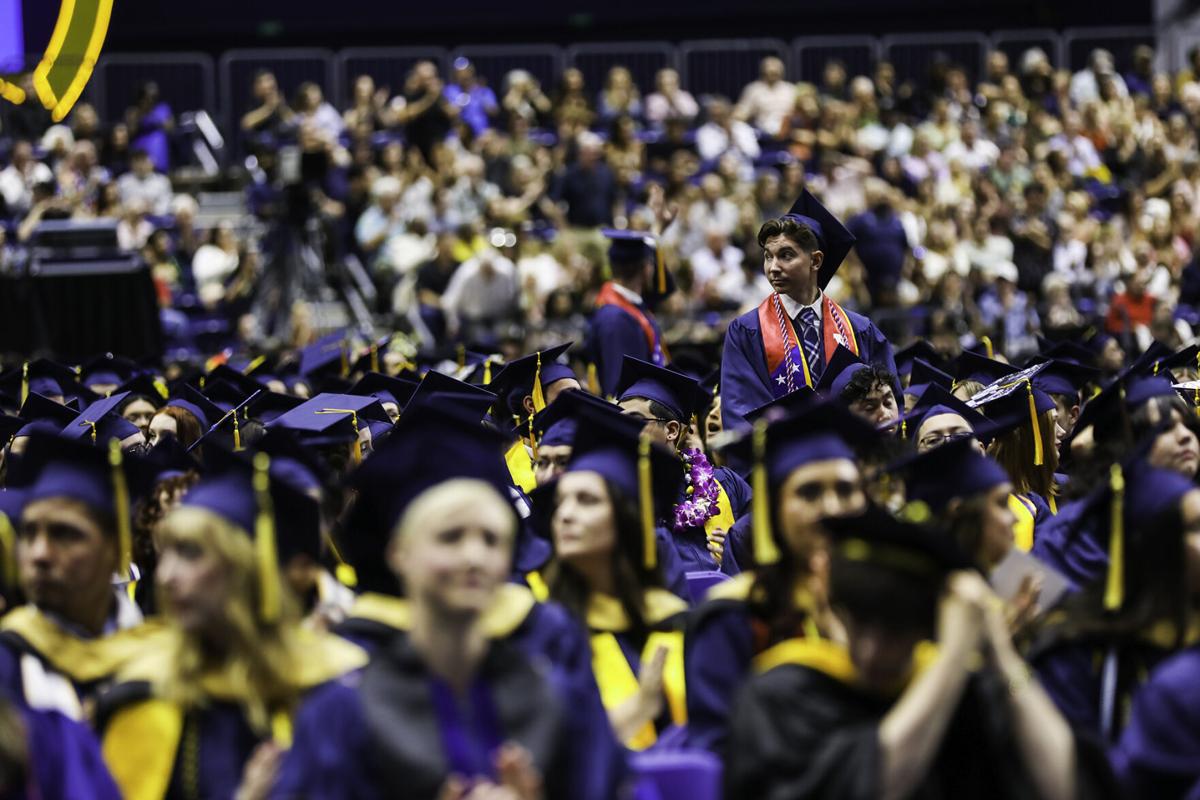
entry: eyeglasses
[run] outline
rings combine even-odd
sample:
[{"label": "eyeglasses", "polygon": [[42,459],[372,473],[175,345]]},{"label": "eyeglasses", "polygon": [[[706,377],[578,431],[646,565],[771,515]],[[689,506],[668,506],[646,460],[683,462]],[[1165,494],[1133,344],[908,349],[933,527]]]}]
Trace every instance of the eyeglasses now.
[{"label": "eyeglasses", "polygon": [[931,434],[921,437],[919,441],[919,445],[924,448],[931,448],[962,439],[973,438],[973,432],[965,431],[959,431],[940,434]]}]

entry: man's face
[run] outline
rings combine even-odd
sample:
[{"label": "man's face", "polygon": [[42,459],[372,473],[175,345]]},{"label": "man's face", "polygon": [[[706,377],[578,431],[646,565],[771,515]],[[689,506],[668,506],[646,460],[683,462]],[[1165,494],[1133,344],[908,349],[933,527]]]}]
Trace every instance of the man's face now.
[{"label": "man's face", "polygon": [[582,388],[578,380],[571,378],[562,378],[543,387],[546,405],[550,405],[557,399],[562,392],[570,389],[579,390]]},{"label": "man's face", "polygon": [[567,463],[570,459],[573,447],[569,445],[543,446],[538,446],[538,456],[534,466],[535,480],[538,486],[542,486],[551,482],[564,471]]},{"label": "man's face", "polygon": [[619,406],[624,414],[646,421],[644,431],[654,441],[674,450],[683,431],[681,422],[656,417],[651,409],[650,400],[643,398],[630,398],[620,402]]},{"label": "man's face", "polygon": [[778,491],[778,517],[782,538],[793,553],[803,555],[812,553],[820,543],[820,537],[816,525],[823,518],[845,516],[861,511],[865,507],[866,499],[861,475],[856,465],[848,459],[830,459],[806,464],[793,471],[784,481]]},{"label": "man's face", "polygon": [[849,405],[849,410],[853,413],[867,421],[877,428],[883,427],[899,418],[899,412],[893,390],[890,386],[882,383],[876,383],[867,394]]},{"label": "man's face", "polygon": [[[921,423],[916,439],[918,452],[925,452],[955,439],[968,437],[973,435],[973,430],[966,420],[958,414],[952,413],[945,413],[932,416]],[[974,444],[982,454],[982,446],[977,440]]]},{"label": "man's face", "polygon": [[88,508],[77,501],[61,497],[53,497],[31,502],[22,513],[17,537],[16,554],[21,588],[32,603],[44,610],[59,614],[69,621],[83,623],[93,616],[98,605],[108,608],[111,577],[116,565],[114,537],[106,533]]},{"label": "man's face", "polygon": [[817,274],[823,259],[823,252],[817,249],[810,254],[806,252],[793,239],[780,234],[768,239],[764,245],[764,272],[774,291],[782,295],[787,295],[797,302],[808,305],[815,299],[817,288]]}]

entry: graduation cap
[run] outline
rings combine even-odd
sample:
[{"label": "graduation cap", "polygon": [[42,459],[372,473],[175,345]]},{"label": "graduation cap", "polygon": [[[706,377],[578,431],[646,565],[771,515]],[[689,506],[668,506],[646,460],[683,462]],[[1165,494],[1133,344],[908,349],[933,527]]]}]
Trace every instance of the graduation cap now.
[{"label": "graduation cap", "polygon": [[209,371],[205,386],[204,393],[211,398],[215,397],[210,389],[220,381],[238,391],[239,397],[235,405],[256,392],[265,388],[265,384],[257,379],[246,375],[222,363]]},{"label": "graduation cap", "polygon": [[305,447],[293,433],[281,428],[268,429],[254,445],[254,450],[266,453],[271,457],[270,472],[273,477],[289,482],[297,489],[310,494],[324,491],[332,478],[329,466],[313,448]]},{"label": "graduation cap", "polygon": [[207,430],[213,425],[227,412],[224,411],[198,390],[184,383],[179,389],[176,395],[170,398],[165,405],[182,409],[195,416],[202,430]]},{"label": "graduation cap", "polygon": [[[207,455],[208,451],[200,449],[209,444],[216,444],[220,447],[236,452],[242,452],[251,439],[250,431],[245,429],[245,421],[249,419],[248,409],[260,394],[266,394],[266,389],[260,389],[255,394],[227,410],[203,432],[201,436],[189,447],[189,452],[203,452]],[[255,428],[256,434],[261,432]]]},{"label": "graduation cap", "polygon": [[396,580],[387,569],[384,554],[395,527],[412,501],[429,489],[451,479],[464,478],[484,481],[505,498],[509,497],[509,474],[504,458],[507,439],[497,431],[482,424],[471,409],[455,404],[420,404],[408,409],[397,425],[396,432],[349,476],[348,485],[355,490],[356,499],[339,540],[342,552],[356,572],[359,589],[396,593]]},{"label": "graduation cap", "polygon": [[877,440],[879,435],[873,427],[838,403],[828,400],[817,400],[790,416],[769,423],[764,417],[756,421],[751,430],[725,448],[727,456],[751,464],[752,512],[752,533],[755,562],[760,566],[777,562],[780,554],[771,525],[770,495],[796,470],[811,463],[845,458],[857,462],[855,448],[862,448]]},{"label": "graduation cap", "polygon": [[953,362],[951,372],[957,382],[970,381],[977,382],[986,386],[1000,379],[1018,372],[1016,367],[965,349]]},{"label": "graduation cap", "polygon": [[62,436],[71,439],[85,439],[93,444],[115,439],[120,441],[140,431],[137,427],[125,420],[115,413],[118,407],[126,397],[126,393],[117,393],[92,403],[81,413],[70,421],[62,430]]},{"label": "graduation cap", "polygon": [[11,484],[20,488],[24,506],[38,500],[63,497],[79,501],[103,516],[114,516],[118,541],[118,574],[128,575],[132,536],[132,510],[136,501],[153,487],[156,470],[143,459],[122,452],[119,441],[112,439],[99,447],[74,439],[34,432],[30,437],[22,457],[14,463],[9,475]]},{"label": "graduation cap", "polygon": [[621,371],[617,386],[618,401],[640,398],[658,402],[669,410],[679,420],[685,423],[707,406],[708,396],[695,379],[669,369],[638,359],[626,354],[623,358]]},{"label": "graduation cap", "polygon": [[142,373],[124,382],[117,388],[115,392],[125,393],[129,400],[144,398],[157,408],[161,408],[167,401],[169,397],[169,393],[166,383],[160,378],[146,373]]},{"label": "graduation cap", "polygon": [[1044,462],[1044,457],[1039,418],[1041,414],[1056,408],[1053,398],[1033,386],[1033,380],[1048,365],[1038,364],[1004,377],[987,386],[968,401],[967,406],[983,411],[989,421],[989,434],[997,437],[1028,422],[1032,429],[1034,448],[1034,465],[1041,466]]},{"label": "graduation cap", "polygon": [[321,552],[320,515],[317,501],[282,480],[273,479],[270,474],[270,458],[266,453],[254,453],[250,464],[236,458],[226,458],[220,471],[205,477],[184,495],[180,507],[203,509],[230,522],[254,541],[259,582],[259,617],[267,622],[279,619],[282,607],[282,586],[280,567],[297,554],[307,554],[318,560]]},{"label": "graduation cap", "polygon": [[933,347],[926,339],[918,339],[912,344],[895,352],[895,362],[897,369],[898,377],[909,376],[913,368],[913,363],[915,359],[919,358],[940,370],[944,370],[946,366],[946,360]]},{"label": "graduation cap", "polygon": [[1156,374],[1158,362],[1172,355],[1170,349],[1155,339],[1144,352],[1139,356],[1124,370],[1122,374],[1147,375],[1152,375]]},{"label": "graduation cap", "polygon": [[110,353],[106,353],[90,360],[81,367],[80,374],[80,381],[82,385],[90,389],[94,387],[110,387],[114,389],[129,380],[141,371],[140,366],[133,360]]},{"label": "graduation cap", "polygon": [[[899,418],[898,423],[904,436],[915,438],[926,420],[939,415],[952,414],[960,416],[976,434],[976,438],[982,438],[986,430],[988,421],[986,417],[940,385],[932,384],[927,386],[911,409]],[[888,422],[886,428],[895,428],[898,422]]]},{"label": "graduation cap", "polygon": [[1043,362],[1046,366],[1034,376],[1033,383],[1034,387],[1048,394],[1073,397],[1077,399],[1088,383],[1099,381],[1101,374],[1100,370],[1091,367],[1056,359]]},{"label": "graduation cap", "polygon": [[818,272],[818,282],[821,289],[826,287],[856,242],[854,235],[805,188],[784,218],[790,218],[810,228],[816,236],[819,248],[823,254],[823,259]]},{"label": "graduation cap", "polygon": [[326,337],[300,351],[298,373],[310,381],[331,377],[343,377],[348,369],[347,357],[343,334],[337,333]]},{"label": "graduation cap", "polygon": [[373,435],[391,429],[390,419],[379,402],[374,397],[321,393],[278,417],[268,427],[293,431],[304,442],[311,445],[354,443],[355,462],[361,461],[361,453],[359,449],[358,432],[364,427],[369,427]]},{"label": "graduation cap", "polygon": [[568,366],[557,362],[574,343],[568,342],[515,359],[504,366],[494,377],[488,388],[497,394],[509,413],[524,416],[524,398],[531,395],[535,414],[546,407],[544,396],[545,388],[556,381],[567,379],[577,380],[576,373]]},{"label": "graduation cap", "polygon": [[684,480],[684,474],[677,456],[665,447],[652,441],[642,426],[630,426],[623,415],[594,409],[577,431],[570,460],[564,472],[595,472],[616,487],[639,508],[642,566],[653,571],[657,566],[657,521],[666,515],[677,499]]},{"label": "graduation cap", "polygon": [[744,416],[752,425],[761,419],[770,423],[789,415],[801,411],[819,401],[820,397],[812,388],[805,386],[801,386],[796,389],[751,410]]},{"label": "graduation cap", "polygon": [[453,396],[455,404],[468,409],[472,415],[478,414],[477,420],[482,419],[497,400],[497,395],[492,392],[456,379],[437,371],[429,371],[423,378],[405,408],[405,414],[411,408],[435,405],[439,402],[439,397]]},{"label": "graduation cap", "polygon": [[[240,388],[222,379],[206,381],[203,393],[222,413],[226,413],[235,407],[240,406],[253,392],[247,394]],[[254,391],[261,391],[264,387],[258,386]]]},{"label": "graduation cap", "polygon": [[949,374],[937,368],[922,358],[915,358],[911,370],[911,377],[909,386],[904,390],[904,394],[921,395],[930,385],[936,385],[949,391],[953,390],[954,378]]},{"label": "graduation cap", "polygon": [[1093,366],[1097,354],[1071,340],[1065,340],[1057,342],[1052,342],[1039,336],[1039,360],[1056,360],[1086,366]]},{"label": "graduation cap", "polygon": [[31,391],[49,397],[59,396],[69,397],[73,388],[79,388],[75,371],[67,366],[43,358],[24,363],[0,377],[0,388],[19,400],[22,405]]},{"label": "graduation cap", "polygon": [[879,568],[922,579],[940,580],[953,571],[971,568],[970,561],[950,537],[925,526],[929,511],[918,505],[905,509],[898,517],[875,505],[871,505],[857,515],[823,519],[822,526],[831,536],[833,557],[855,562],[867,563]]},{"label": "graduation cap", "polygon": [[23,417],[0,414],[0,449],[7,447],[16,434],[29,423]]},{"label": "graduation cap", "polygon": [[201,471],[201,466],[189,453],[189,452],[175,436],[163,436],[144,454],[145,461],[156,471],[156,482],[172,476],[181,475],[189,471]]},{"label": "graduation cap", "polygon": [[347,390],[347,394],[373,397],[381,402],[385,406],[391,404],[396,406],[397,413],[406,406],[419,386],[418,382],[399,378],[391,377],[379,372],[367,372],[361,379]]},{"label": "graduation cap", "polygon": [[533,429],[540,446],[572,446],[580,424],[588,424],[588,420],[596,414],[620,414],[628,423],[631,429],[637,432],[643,427],[642,422],[623,414],[617,405],[578,389],[570,389],[561,393],[556,400],[533,417]]},{"label": "graduation cap", "polygon": [[869,366],[850,350],[838,343],[833,354],[828,361],[815,389],[818,394],[835,399],[839,398],[846,386],[856,373]]},{"label": "graduation cap", "polygon": [[1158,375],[1162,373],[1187,369],[1194,372],[1200,369],[1200,344],[1191,344],[1171,355],[1161,358],[1154,362],[1151,374]]},{"label": "graduation cap", "polygon": [[942,514],[952,500],[974,497],[1010,481],[1008,474],[998,463],[978,451],[969,439],[958,439],[907,457],[888,467],[888,472],[903,474],[907,500],[925,503],[933,514]]},{"label": "graduation cap", "polygon": [[243,406],[243,416],[257,419],[265,425],[269,424],[285,413],[304,403],[304,399],[292,395],[282,394],[262,389]]},{"label": "graduation cap", "polygon": [[60,430],[67,425],[78,416],[75,411],[64,405],[35,392],[30,392],[25,402],[21,407],[19,413],[20,417],[31,423],[43,420],[51,422],[55,425],[56,430]]}]

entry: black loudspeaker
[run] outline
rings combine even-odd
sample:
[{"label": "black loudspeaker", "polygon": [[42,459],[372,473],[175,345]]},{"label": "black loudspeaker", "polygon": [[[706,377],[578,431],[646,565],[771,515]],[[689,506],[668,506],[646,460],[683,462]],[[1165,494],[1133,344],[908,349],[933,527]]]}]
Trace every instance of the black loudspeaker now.
[{"label": "black loudspeaker", "polygon": [[[154,285],[148,268],[138,256],[126,254],[106,259],[54,259],[54,248],[47,248],[36,257],[23,275],[0,276],[0,353],[25,357],[37,354],[74,364],[98,353],[113,352],[137,359],[159,357],[163,350],[163,335]],[[75,241],[65,249],[96,246],[94,241],[84,244]]]}]

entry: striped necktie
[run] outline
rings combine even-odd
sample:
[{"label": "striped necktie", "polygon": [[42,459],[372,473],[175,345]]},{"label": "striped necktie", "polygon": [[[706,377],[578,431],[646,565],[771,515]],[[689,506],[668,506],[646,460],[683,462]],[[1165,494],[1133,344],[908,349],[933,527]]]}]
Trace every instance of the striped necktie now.
[{"label": "striped necktie", "polygon": [[799,333],[806,361],[809,367],[810,375],[814,385],[819,380],[824,368],[818,319],[815,311],[810,307],[803,307],[797,316],[801,329]]}]

